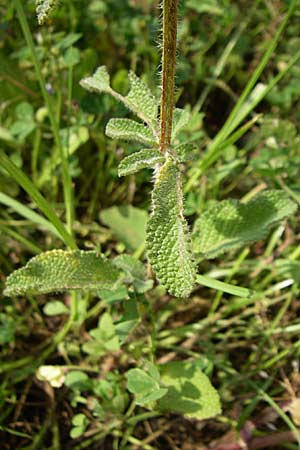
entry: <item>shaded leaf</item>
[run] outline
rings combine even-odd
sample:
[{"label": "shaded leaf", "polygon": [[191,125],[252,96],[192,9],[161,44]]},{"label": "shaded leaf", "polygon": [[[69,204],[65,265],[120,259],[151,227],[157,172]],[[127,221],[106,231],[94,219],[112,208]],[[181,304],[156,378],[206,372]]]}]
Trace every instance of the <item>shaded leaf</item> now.
[{"label": "shaded leaf", "polygon": [[165,161],[165,158],[159,150],[151,149],[145,149],[138,152],[132,154],[124,158],[119,165],[118,172],[119,176],[124,176],[132,174],[137,172],[142,169],[147,168],[153,168],[157,165]]},{"label": "shaded leaf", "polygon": [[277,190],[261,192],[252,200],[244,204],[236,200],[226,200],[215,204],[203,213],[195,223],[193,234],[193,247],[195,252],[208,258],[214,258],[226,251],[238,248],[242,246],[265,238],[270,228],[294,213],[297,209],[297,205],[292,201],[284,191]]},{"label": "shaded leaf", "polygon": [[147,230],[147,244],[149,260],[158,278],[163,286],[172,294],[178,297],[187,297],[193,289],[196,274],[195,267],[192,256],[190,238],[187,224],[183,215],[183,199],[181,183],[181,176],[178,168],[170,158],[169,158],[162,167],[159,172],[155,184],[152,196],[152,213],[149,219]]},{"label": "shaded leaf", "polygon": [[210,382],[207,376],[192,362],[180,362],[178,361],[165,364],[161,368],[161,380],[163,385],[168,388],[168,392],[163,398],[159,400],[158,405],[160,410],[180,413],[188,417],[201,420],[216,416],[221,413],[219,396],[217,392]]},{"label": "shaded leaf", "polygon": [[111,229],[118,239],[126,245],[129,249],[134,250],[140,247],[145,241],[146,228],[147,216],[147,212],[141,209],[133,207],[130,204],[118,207],[114,207],[101,211],[100,215],[101,221]]},{"label": "shaded leaf", "polygon": [[49,302],[44,306],[43,310],[46,315],[51,316],[59,315],[64,314],[68,314],[69,312],[69,310],[63,302],[56,300],[58,301],[53,301]]},{"label": "shaded leaf", "polygon": [[173,113],[172,132],[172,141],[176,138],[177,134],[189,123],[191,116],[189,112],[187,110],[176,108]]},{"label": "shaded leaf", "polygon": [[115,266],[126,273],[126,281],[133,283],[134,288],[136,292],[140,293],[144,293],[148,290],[152,288],[153,284],[153,280],[146,280],[147,276],[145,267],[143,263],[132,256],[123,254],[118,256],[114,260]]},{"label": "shaded leaf", "polygon": [[133,120],[124,118],[126,119],[111,119],[108,123],[106,127],[106,135],[110,137],[115,139],[119,139],[135,141],[151,146],[157,146],[158,144],[156,139],[150,129],[146,126]]},{"label": "shaded leaf", "polygon": [[183,162],[195,160],[199,157],[199,153],[197,147],[196,147],[192,144],[183,144],[179,145],[174,148],[174,152],[176,156],[176,158],[179,162]]},{"label": "shaded leaf", "polygon": [[111,262],[107,260],[104,256],[93,251],[72,251],[55,250],[46,252],[31,259],[26,266],[13,272],[7,279],[6,284],[5,295],[19,295],[31,293],[40,293],[59,292],[71,289],[84,289],[113,288],[119,277],[119,272]]}]

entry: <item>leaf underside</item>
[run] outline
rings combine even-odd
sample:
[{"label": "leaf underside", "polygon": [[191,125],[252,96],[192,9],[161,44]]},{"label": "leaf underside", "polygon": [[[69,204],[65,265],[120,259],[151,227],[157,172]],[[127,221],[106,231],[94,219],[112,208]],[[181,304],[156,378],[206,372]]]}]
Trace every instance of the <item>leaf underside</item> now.
[{"label": "leaf underside", "polygon": [[284,191],[276,190],[271,190],[260,193],[252,200],[244,204],[236,200],[227,200],[217,203],[204,212],[195,223],[192,236],[194,252],[209,258],[214,258],[223,253],[229,250],[236,249],[246,244],[261,240],[265,238],[270,228],[294,213],[297,209],[297,205],[292,201]]},{"label": "leaf underside", "polygon": [[159,150],[153,149],[144,149],[140,151],[132,154],[124,158],[120,163],[118,168],[118,172],[119,176],[123,176],[133,174],[144,168],[153,168],[157,165],[165,161],[165,158]]},{"label": "leaf underside", "polygon": [[173,113],[172,134],[172,141],[176,138],[177,134],[187,125],[189,121],[191,116],[189,112],[185,110],[177,108],[175,108]]},{"label": "leaf underside", "polygon": [[153,146],[158,146],[158,144],[150,129],[144,125],[133,120],[129,119],[111,119],[108,123],[106,127],[106,135],[114,139],[118,139],[132,141],[140,142],[146,145]]},{"label": "leaf underside", "polygon": [[181,176],[178,168],[169,157],[160,170],[154,186],[152,197],[152,213],[149,219],[147,227],[147,244],[149,260],[157,277],[163,286],[173,295],[177,297],[188,297],[193,288],[196,274],[191,249],[191,243],[187,224],[183,215],[183,200],[181,184]]},{"label": "leaf underside", "polygon": [[31,259],[26,266],[13,272],[7,279],[4,294],[9,295],[38,294],[54,292],[60,292],[71,289],[83,289],[91,290],[103,288],[113,288],[118,280],[120,273],[113,264],[102,255],[92,251],[72,251],[55,250],[46,252]]}]

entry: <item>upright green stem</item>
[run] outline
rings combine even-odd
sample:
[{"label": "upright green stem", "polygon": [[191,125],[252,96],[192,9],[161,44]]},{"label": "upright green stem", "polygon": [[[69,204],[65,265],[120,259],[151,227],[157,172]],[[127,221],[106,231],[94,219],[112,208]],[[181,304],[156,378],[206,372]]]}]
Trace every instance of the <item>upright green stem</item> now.
[{"label": "upright green stem", "polygon": [[178,0],[163,0],[163,44],[162,67],[162,89],[161,100],[160,123],[160,148],[163,153],[167,151],[170,146],[171,141],[174,100],[175,76],[177,37],[177,22]]},{"label": "upright green stem", "polygon": [[27,20],[21,0],[14,0],[14,2],[21,27],[28,47],[30,51],[35,70],[42,94],[47,108],[55,142],[59,150],[61,160],[64,195],[64,198],[66,210],[67,228],[69,233],[72,234],[72,227],[74,214],[73,211],[73,195],[72,182],[69,170],[68,162],[59,134],[59,127],[55,115],[51,100],[45,86],[46,85],[35,49],[34,44]]}]

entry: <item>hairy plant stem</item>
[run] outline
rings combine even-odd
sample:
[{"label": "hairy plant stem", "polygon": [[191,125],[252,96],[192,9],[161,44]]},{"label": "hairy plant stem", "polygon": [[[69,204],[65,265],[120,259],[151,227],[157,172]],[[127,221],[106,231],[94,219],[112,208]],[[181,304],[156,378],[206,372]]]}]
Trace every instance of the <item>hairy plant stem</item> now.
[{"label": "hairy plant stem", "polygon": [[162,153],[166,152],[170,146],[171,141],[174,100],[175,76],[176,59],[177,37],[177,22],[178,0],[163,0],[163,43],[162,66],[162,90],[161,99],[160,122],[160,148]]}]

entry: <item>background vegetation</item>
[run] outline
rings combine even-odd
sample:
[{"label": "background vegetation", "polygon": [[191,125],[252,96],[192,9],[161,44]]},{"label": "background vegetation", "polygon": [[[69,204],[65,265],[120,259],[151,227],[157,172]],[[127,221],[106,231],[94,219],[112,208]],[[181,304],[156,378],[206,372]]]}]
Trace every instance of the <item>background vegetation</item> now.
[{"label": "background vegetation", "polygon": [[[80,297],[71,326],[68,318],[71,295],[34,296],[2,299],[0,312],[1,376],[0,401],[0,440],[3,449],[126,449],[240,450],[245,441],[249,448],[300,449],[299,296],[300,264],[299,217],[295,216],[271,232],[267,240],[200,264],[201,273],[251,289],[254,295],[245,299],[198,286],[189,300],[184,302],[166,295],[159,285],[145,295],[142,288],[138,296],[138,307],[143,318],[120,350],[110,336],[101,334],[111,318],[136,320],[136,302],[128,302],[128,291],[100,292],[100,299],[87,293]],[[132,144],[110,140],[103,133],[110,117],[128,117],[127,110],[108,96],[96,96],[83,90],[78,82],[100,65],[106,65],[112,77],[112,88],[124,94],[128,91],[127,70],[132,69],[159,95],[159,63],[160,9],[156,0],[63,0],[42,27],[37,22],[34,1],[23,2],[31,34],[26,32],[26,19],[15,11],[16,2],[2,1],[0,8],[0,173],[0,255],[2,288],[8,274],[42,251],[64,247],[55,229],[36,206],[34,188],[44,196],[46,210],[54,209],[74,234],[79,248],[101,250],[108,256],[126,253],[143,254],[144,226],[150,202],[151,183],[147,172],[119,179],[117,169],[120,159],[137,148]],[[191,110],[192,118],[183,136],[198,145],[198,159],[188,164],[185,174],[185,209],[190,223],[215,201],[230,198],[249,200],[265,188],[284,189],[298,204],[300,200],[299,104],[300,88],[299,32],[300,8],[296,8],[261,77],[256,92],[269,85],[295,56],[295,63],[252,113],[252,127],[232,145],[228,144],[215,162],[198,172],[198,163],[212,139],[221,128],[282,22],[290,1],[181,0],[178,43],[177,105]],[[153,416],[141,406],[131,410],[123,374],[141,359],[151,357],[155,350],[158,363],[193,358],[209,377],[221,396],[222,414],[213,419],[201,422],[173,414]],[[60,146],[68,150],[67,167],[61,164]],[[24,173],[33,181],[27,194],[24,189]],[[66,216],[62,181],[68,186]],[[5,154],[14,165],[10,172]]]}]

